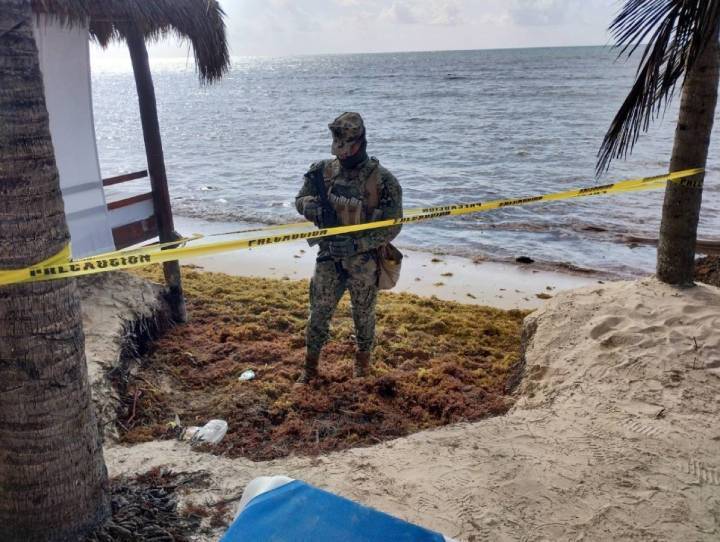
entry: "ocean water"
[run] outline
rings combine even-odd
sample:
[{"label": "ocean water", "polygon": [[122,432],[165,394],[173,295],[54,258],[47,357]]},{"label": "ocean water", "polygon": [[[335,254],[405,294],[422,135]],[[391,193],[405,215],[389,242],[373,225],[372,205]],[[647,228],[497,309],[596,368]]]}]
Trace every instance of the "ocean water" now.
[{"label": "ocean water", "polygon": [[[358,111],[365,117],[369,152],[396,175],[403,187],[405,207],[430,206],[532,195],[666,172],[671,151],[679,94],[672,108],[640,139],[629,159],[616,162],[602,179],[593,178],[596,153],[610,121],[632,83],[636,63],[615,62],[615,53],[607,47],[536,49],[255,58],[236,58],[225,80],[211,86],[199,86],[191,60],[155,62],[153,69],[172,202],[175,215],[241,224],[277,224],[299,220],[292,202],[310,162],[330,157],[329,122],[342,111]],[[576,266],[625,276],[653,271],[656,249],[646,246],[627,246],[622,236],[656,237],[661,213],[662,190],[505,209],[404,227],[397,245],[508,262],[525,255],[552,266]],[[100,63],[93,66],[93,94],[99,156],[104,177],[146,168],[133,76],[129,67]],[[717,132],[713,138],[700,227],[701,238],[720,238],[720,167]],[[146,190],[147,180],[120,185],[109,192],[112,199]]]}]

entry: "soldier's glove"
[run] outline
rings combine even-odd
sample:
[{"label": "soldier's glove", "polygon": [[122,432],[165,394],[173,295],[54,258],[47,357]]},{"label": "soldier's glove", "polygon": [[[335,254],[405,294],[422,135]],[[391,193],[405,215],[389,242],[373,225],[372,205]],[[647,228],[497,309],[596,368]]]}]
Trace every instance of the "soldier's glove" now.
[{"label": "soldier's glove", "polygon": [[356,240],[351,237],[343,235],[339,235],[337,236],[333,236],[328,243],[328,247],[331,257],[336,260],[347,258],[354,255],[358,252],[358,248]]},{"label": "soldier's glove", "polygon": [[315,199],[310,199],[304,203],[303,208],[303,214],[305,218],[314,223],[317,227],[322,227],[323,219],[323,208]]}]

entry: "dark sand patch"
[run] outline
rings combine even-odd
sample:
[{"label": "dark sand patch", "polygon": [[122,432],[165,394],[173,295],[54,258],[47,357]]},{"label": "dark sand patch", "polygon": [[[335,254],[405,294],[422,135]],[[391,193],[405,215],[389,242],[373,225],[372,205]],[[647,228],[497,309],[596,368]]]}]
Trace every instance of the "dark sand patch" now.
[{"label": "dark sand patch", "polygon": [[714,286],[720,287],[720,256],[706,256],[695,261],[695,279],[701,282]]}]

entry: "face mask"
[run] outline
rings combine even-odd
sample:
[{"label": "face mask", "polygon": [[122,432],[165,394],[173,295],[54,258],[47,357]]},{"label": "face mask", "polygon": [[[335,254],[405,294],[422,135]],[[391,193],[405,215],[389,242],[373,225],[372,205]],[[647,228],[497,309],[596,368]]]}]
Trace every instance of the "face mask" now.
[{"label": "face mask", "polygon": [[363,140],[359,150],[354,154],[346,158],[342,158],[338,157],[343,168],[346,169],[352,169],[365,161],[368,157],[366,150],[367,144],[363,137]]}]

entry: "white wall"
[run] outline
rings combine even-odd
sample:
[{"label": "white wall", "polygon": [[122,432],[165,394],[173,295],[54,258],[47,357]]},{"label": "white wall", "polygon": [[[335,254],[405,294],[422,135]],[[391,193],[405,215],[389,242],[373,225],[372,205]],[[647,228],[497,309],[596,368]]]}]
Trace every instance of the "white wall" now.
[{"label": "white wall", "polygon": [[72,256],[76,258],[113,250],[114,245],[102,182],[97,152],[92,105],[88,29],[80,27],[65,28],[41,15],[36,21],[34,31],[39,53],[40,65],[44,81],[46,102],[49,114],[50,128],[71,237]]}]

